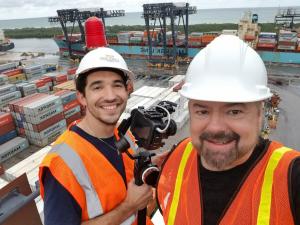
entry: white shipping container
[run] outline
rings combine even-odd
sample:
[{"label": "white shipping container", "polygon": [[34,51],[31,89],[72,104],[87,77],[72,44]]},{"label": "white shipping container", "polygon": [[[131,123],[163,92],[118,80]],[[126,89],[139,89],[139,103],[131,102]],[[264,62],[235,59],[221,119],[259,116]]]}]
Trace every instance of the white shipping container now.
[{"label": "white shipping container", "polygon": [[280,42],[281,41],[295,42],[297,42],[298,38],[297,37],[289,38],[283,37],[279,37],[278,41]]},{"label": "white shipping container", "polygon": [[166,88],[156,87],[147,86],[143,86],[143,87],[135,91],[130,95],[135,96],[139,96],[151,98],[155,98],[162,94],[163,92],[167,90]]},{"label": "white shipping container", "polygon": [[29,104],[24,107],[24,113],[28,115],[38,115],[47,111],[52,107],[62,105],[61,100],[59,96],[50,95],[46,97],[37,101],[33,102]]},{"label": "white shipping container", "polygon": [[51,107],[48,111],[45,112],[35,116],[33,115],[26,115],[25,113],[25,118],[27,122],[34,124],[39,124],[48,119],[62,112],[63,110],[63,106],[61,105],[57,106],[55,106]]},{"label": "white shipping container", "polygon": [[51,147],[50,146],[46,146],[35,153],[26,158],[5,171],[5,176],[8,181],[11,181],[15,179],[24,173],[26,173],[32,191],[36,191],[36,181],[38,181],[38,170],[39,166],[43,159],[46,155],[51,149]]},{"label": "white shipping container", "polygon": [[50,144],[56,140],[66,129],[66,127],[64,128],[51,133],[51,135],[42,139],[32,138],[33,137],[28,138],[30,143],[37,146],[42,147],[43,147]]},{"label": "white shipping container", "polygon": [[17,67],[17,63],[15,62],[11,62],[13,63],[0,64],[0,71],[2,71],[14,69]]},{"label": "white shipping container", "polygon": [[142,31],[135,31],[134,33],[133,31],[133,36],[136,37],[143,37],[144,36],[144,32]]},{"label": "white shipping container", "polygon": [[44,65],[31,65],[29,66],[25,66],[23,69],[26,74],[29,73],[35,72],[36,71],[40,71],[44,69],[43,66]]},{"label": "white shipping container", "polygon": [[8,79],[7,75],[1,74],[0,75],[0,83],[3,84],[7,82],[8,80]]},{"label": "white shipping container", "polygon": [[1,145],[0,156],[0,162],[2,162],[10,158],[14,155],[21,151],[22,151],[29,147],[29,144],[27,138],[17,137]]},{"label": "white shipping container", "polygon": [[48,85],[47,85],[37,88],[37,92],[40,93],[49,93],[50,90]]},{"label": "white shipping container", "polygon": [[11,101],[17,99],[21,98],[21,92],[19,91],[13,91],[15,92],[11,92],[7,94],[5,94],[0,96],[0,105],[5,106]]},{"label": "white shipping container", "polygon": [[137,108],[140,107],[144,107],[146,110],[145,104],[146,106],[148,102],[149,102],[153,100],[150,98],[144,98],[144,99],[140,101],[132,107],[127,109],[126,112],[131,113],[132,110]]},{"label": "white shipping container", "polygon": [[143,37],[139,37],[133,36],[134,37],[130,37],[130,41],[138,41],[136,42],[141,41],[143,40]]},{"label": "white shipping container", "polygon": [[133,105],[137,105],[136,104],[144,99],[145,99],[145,97],[137,96],[130,95],[132,96],[128,99],[125,111],[127,113],[129,113],[131,108],[135,106]]},{"label": "white shipping container", "polygon": [[278,47],[276,48],[283,50],[295,50],[296,48],[296,46],[290,46],[282,45],[278,45]]},{"label": "white shipping container", "polygon": [[150,108],[153,106],[157,105],[159,103],[159,99],[155,98],[154,98],[152,99],[151,99],[143,105],[145,109],[149,109]]},{"label": "white shipping container", "polygon": [[179,83],[185,79],[185,75],[177,75],[175,76],[171,79],[169,81],[169,87],[173,87],[175,85]]},{"label": "white shipping container", "polygon": [[8,84],[6,85],[0,86],[0,96],[3,95],[16,91],[16,85],[14,84]]},{"label": "white shipping container", "polygon": [[0,179],[0,189],[1,189],[9,183],[5,180],[1,178]]},{"label": "white shipping container", "polygon": [[276,39],[266,38],[259,38],[258,41],[260,43],[265,43],[276,44],[277,43]]},{"label": "white shipping container", "polygon": [[66,128],[66,120],[64,119],[60,121],[59,122],[54,124],[42,131],[38,133],[34,132],[31,132],[31,134],[33,138],[41,140],[46,138],[50,136],[58,131],[65,130]]},{"label": "white shipping container", "polygon": [[222,34],[228,35],[232,35],[237,36],[238,35],[238,31],[236,30],[224,29],[223,31],[222,29]]},{"label": "white shipping container", "polygon": [[275,39],[276,39],[277,35],[276,33],[272,32],[263,32],[259,33],[258,37],[261,38],[267,38],[270,39],[268,38]]},{"label": "white shipping container", "polygon": [[177,126],[177,130],[180,130],[186,123],[189,119],[189,114],[188,110],[184,110],[179,116],[180,117],[175,118],[175,121]]}]

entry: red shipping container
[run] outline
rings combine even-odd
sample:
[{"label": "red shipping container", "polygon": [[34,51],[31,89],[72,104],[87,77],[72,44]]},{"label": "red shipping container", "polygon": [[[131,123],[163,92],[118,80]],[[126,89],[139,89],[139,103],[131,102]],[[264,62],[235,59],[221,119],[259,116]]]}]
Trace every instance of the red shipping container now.
[{"label": "red shipping container", "polygon": [[68,80],[68,76],[65,74],[61,74],[63,75],[59,75],[55,77],[55,81],[58,82],[63,82]]},{"label": "red shipping container", "polygon": [[9,107],[11,111],[15,112],[19,112],[18,109],[18,105],[20,104],[25,100],[31,98],[33,98],[37,95],[39,94],[33,94],[33,95],[18,99],[14,100],[10,102],[9,103]]},{"label": "red shipping container", "polygon": [[23,72],[22,69],[17,69],[19,68],[15,69],[3,72],[3,74],[4,74],[9,77],[12,76],[19,74],[21,74]]},{"label": "red shipping container", "polygon": [[47,128],[56,123],[62,120],[63,118],[64,120],[64,115],[62,111],[61,113],[57,114],[54,116],[48,119],[41,123],[36,125],[32,124],[32,127],[35,132],[39,132],[46,129]]},{"label": "red shipping container", "polygon": [[60,90],[56,92],[53,94],[56,96],[62,96],[67,93],[71,91],[68,90]]},{"label": "red shipping container", "polygon": [[45,81],[45,83],[52,82],[52,78],[47,76],[43,76],[45,77],[42,77],[39,79]]},{"label": "red shipping container", "polygon": [[24,113],[22,112],[24,112],[24,106],[38,100],[46,97],[50,95],[48,95],[43,93],[38,93],[22,98],[22,100],[16,104],[14,104],[15,113],[16,112]]},{"label": "red shipping container", "polygon": [[258,43],[257,46],[257,48],[263,48],[274,49],[276,45],[275,43]]},{"label": "red shipping container", "polygon": [[4,114],[0,114],[0,126],[2,130],[2,126],[3,126],[5,125],[13,122],[13,118],[11,114],[12,113],[2,113]]},{"label": "red shipping container", "polygon": [[75,68],[71,68],[67,70],[67,74],[70,75],[72,75],[76,73],[77,67],[73,67]]},{"label": "red shipping container", "polygon": [[66,119],[67,126],[74,121],[77,120],[81,119],[82,116],[80,112],[77,113]]},{"label": "red shipping container", "polygon": [[16,129],[15,125],[12,121],[11,123],[6,124],[2,126],[1,127],[0,132],[0,136],[1,136],[11,131]]},{"label": "red shipping container", "polygon": [[295,46],[296,44],[296,42],[284,41],[280,41],[279,40],[278,45],[291,46]]},{"label": "red shipping container", "polygon": [[31,82],[35,84],[37,88],[44,86],[45,86],[46,83],[45,80],[42,80],[41,79],[37,80]]},{"label": "red shipping container", "polygon": [[69,110],[70,109],[79,105],[80,105],[79,101],[76,99],[70,102],[65,105],[64,106],[64,112]]}]

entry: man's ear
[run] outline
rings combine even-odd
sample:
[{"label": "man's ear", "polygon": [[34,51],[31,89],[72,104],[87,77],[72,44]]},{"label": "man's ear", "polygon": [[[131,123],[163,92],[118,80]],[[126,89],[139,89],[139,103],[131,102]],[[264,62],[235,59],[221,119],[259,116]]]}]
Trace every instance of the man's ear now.
[{"label": "man's ear", "polygon": [[84,94],[78,91],[76,91],[77,98],[79,102],[82,106],[86,106],[87,104],[86,103],[86,99],[84,95],[82,95]]},{"label": "man's ear", "polygon": [[128,98],[130,95],[134,90],[133,86],[133,82],[130,80],[128,80],[126,84],[126,89],[128,94]]}]

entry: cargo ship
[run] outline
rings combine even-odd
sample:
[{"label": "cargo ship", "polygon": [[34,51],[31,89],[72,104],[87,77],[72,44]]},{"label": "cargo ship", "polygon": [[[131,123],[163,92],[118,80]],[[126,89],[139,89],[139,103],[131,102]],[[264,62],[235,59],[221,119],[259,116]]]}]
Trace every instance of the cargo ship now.
[{"label": "cargo ship", "polygon": [[3,31],[4,30],[0,30],[0,52],[2,52],[10,50],[14,48],[15,47],[13,42],[11,42],[7,37],[6,39]]},{"label": "cargo ship", "polygon": [[[225,30],[217,32],[193,32],[188,35],[188,50],[184,60],[189,61],[204,47],[212,41],[216,37],[221,34],[229,34],[238,36],[247,42],[259,53],[263,60],[268,63],[300,64],[300,34],[290,29],[283,29],[278,31],[278,33],[264,32],[260,32],[260,28],[257,22],[257,15],[247,11],[239,22],[237,30]],[[106,38],[109,46],[121,54],[126,58],[143,59],[148,59],[150,48],[148,44],[148,36],[147,31],[131,31],[127,32],[120,32],[116,34],[106,34]],[[184,40],[184,35],[179,32],[176,33],[176,48],[173,48],[172,36],[171,32],[166,32],[167,40],[167,48],[163,47],[161,39],[161,34],[159,29],[151,30],[150,32],[152,40],[152,58],[161,58],[167,55],[172,55],[172,51],[176,50],[176,54],[180,59],[181,53],[185,53]],[[81,40],[81,34],[74,34],[68,38],[71,43],[72,54],[79,56],[83,56],[86,52],[85,44]],[[64,35],[56,35],[54,39],[59,48],[60,54],[64,56],[69,56],[69,48]]]}]

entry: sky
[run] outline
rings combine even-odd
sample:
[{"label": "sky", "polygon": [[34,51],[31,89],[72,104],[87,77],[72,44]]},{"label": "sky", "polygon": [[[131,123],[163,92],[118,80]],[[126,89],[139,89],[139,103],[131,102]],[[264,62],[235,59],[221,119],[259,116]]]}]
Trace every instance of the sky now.
[{"label": "sky", "polygon": [[[101,0],[63,0],[59,1],[55,0],[0,0],[0,20],[15,19],[30,18],[54,16],[56,15],[56,10],[59,9],[82,8],[104,8],[105,10],[116,9],[123,9],[127,12],[141,12],[143,4],[167,2],[172,2],[172,0]],[[184,0],[176,0],[175,2],[187,2],[193,6],[197,6],[197,9],[218,8],[236,8],[251,7],[249,8],[258,7],[277,7],[300,6],[300,0]]]}]

